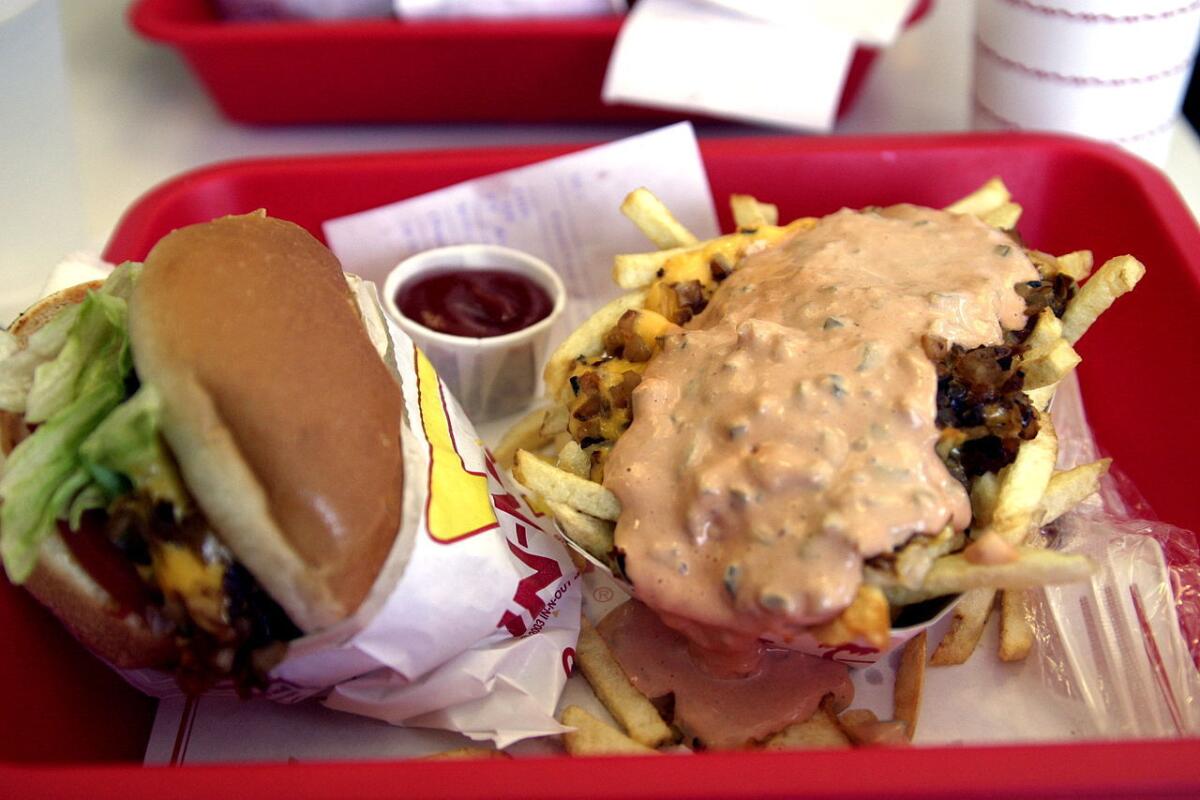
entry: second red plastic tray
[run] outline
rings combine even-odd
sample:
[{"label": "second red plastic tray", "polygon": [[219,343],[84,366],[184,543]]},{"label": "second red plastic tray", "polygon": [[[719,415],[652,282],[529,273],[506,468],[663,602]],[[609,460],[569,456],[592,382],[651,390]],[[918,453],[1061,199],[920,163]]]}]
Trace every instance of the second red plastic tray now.
[{"label": "second red plastic tray", "polygon": [[[508,121],[604,121],[669,119],[677,116],[647,108],[605,104],[600,100],[604,74],[623,18],[615,17],[486,21],[464,20],[408,22],[381,20],[227,23],[217,18],[207,0],[136,0],[130,10],[131,23],[140,34],[178,49],[225,115],[234,120],[255,123]],[[839,115],[854,101],[878,52],[861,47],[853,58],[844,85]],[[910,18],[911,25],[927,12],[933,0],[919,0]]]}]

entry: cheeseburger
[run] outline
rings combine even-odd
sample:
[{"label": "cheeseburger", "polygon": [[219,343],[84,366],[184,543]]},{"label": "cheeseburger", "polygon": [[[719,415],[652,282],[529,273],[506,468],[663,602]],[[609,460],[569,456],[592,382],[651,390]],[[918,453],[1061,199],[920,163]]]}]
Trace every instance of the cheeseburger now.
[{"label": "cheeseburger", "polygon": [[0,447],[5,455],[0,480],[0,551],[7,574],[52,610],[85,646],[117,666],[173,668],[185,689],[194,690],[229,677],[241,691],[260,686],[292,638],[331,626],[354,612],[364,599],[393,543],[401,516],[400,388],[370,336],[381,324],[372,306],[358,302],[335,257],[303,229],[259,212],[179,229],[160,240],[143,264],[123,263],[106,281],[66,290],[37,304],[17,319],[0,343]]}]

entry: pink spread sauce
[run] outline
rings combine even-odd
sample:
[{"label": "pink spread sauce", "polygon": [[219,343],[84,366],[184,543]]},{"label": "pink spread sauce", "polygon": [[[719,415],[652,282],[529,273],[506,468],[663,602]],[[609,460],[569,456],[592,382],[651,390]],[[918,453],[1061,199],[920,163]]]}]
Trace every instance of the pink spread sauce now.
[{"label": "pink spread sauce", "polygon": [[969,498],[935,454],[936,371],[921,343],[928,336],[969,348],[1001,342],[1003,330],[1025,326],[1024,302],[1012,287],[1039,276],[1019,245],[977,219],[906,204],[875,211],[835,213],[804,232],[746,258],[716,292],[707,308],[653,358],[633,396],[634,422],[612,449],[603,481],[623,504],[614,539],[638,598],[691,641],[693,654],[735,661],[734,673],[752,673],[762,637],[785,643],[801,630],[837,615],[856,596],[864,559],[891,551],[916,534],[934,534],[948,524],[963,530],[970,522]]},{"label": "pink spread sauce", "polygon": [[724,679],[699,668],[688,652],[687,641],[681,634],[665,625],[655,613],[637,601],[628,601],[601,620],[598,629],[635,687],[652,700],[674,694],[673,723],[709,749],[734,749],[759,741],[791,724],[809,719],[825,695],[833,695],[835,707],[840,710],[849,704],[854,692],[845,666],[835,662],[779,649],[765,649],[753,675]]}]

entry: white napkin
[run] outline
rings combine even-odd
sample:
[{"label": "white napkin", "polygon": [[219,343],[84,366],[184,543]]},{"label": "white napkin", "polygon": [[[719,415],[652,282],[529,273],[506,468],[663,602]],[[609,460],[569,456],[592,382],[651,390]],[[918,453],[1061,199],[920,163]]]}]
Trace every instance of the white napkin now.
[{"label": "white napkin", "polygon": [[68,255],[52,269],[44,285],[40,296],[45,297],[67,288],[92,281],[105,279],[114,266],[102,260],[97,253],[86,251],[78,251]]},{"label": "white napkin", "polygon": [[804,27],[817,20],[834,28],[851,33],[862,45],[887,46],[895,41],[911,11],[913,0],[842,0],[838,3],[827,0],[701,0],[711,5],[721,7],[765,22]]},{"label": "white napkin", "polygon": [[702,0],[640,0],[623,27],[607,72],[603,95],[606,102],[648,105],[815,131],[829,131],[833,126],[848,66],[859,42],[874,45],[889,44],[897,35],[914,3],[910,0]]},{"label": "white napkin", "polygon": [[695,133],[690,123],[677,124],[445,188],[423,195],[324,222],[323,230],[330,247],[345,269],[383,286],[389,272],[406,257],[431,248],[460,243],[494,243],[522,250],[543,259],[560,274],[568,293],[567,309],[552,331],[551,342],[558,342],[590,316],[598,304],[621,293],[611,280],[612,254],[647,250],[650,246],[638,229],[616,211],[627,193],[638,186],[648,186],[694,234],[703,239],[718,235],[717,216]]}]

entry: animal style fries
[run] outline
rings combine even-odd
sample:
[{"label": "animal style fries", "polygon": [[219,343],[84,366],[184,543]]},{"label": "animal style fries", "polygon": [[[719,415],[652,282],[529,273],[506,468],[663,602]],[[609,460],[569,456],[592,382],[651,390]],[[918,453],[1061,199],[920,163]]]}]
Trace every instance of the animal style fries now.
[{"label": "animal style fries", "polygon": [[[932,665],[959,664],[971,655],[994,606],[1001,610],[1001,659],[1022,660],[1034,645],[1026,611],[1028,589],[1086,578],[1094,568],[1088,559],[1047,549],[1042,529],[1096,490],[1108,460],[1056,473],[1057,440],[1048,412],[1056,387],[1082,360],[1073,346],[1103,311],[1140,281],[1145,267],[1128,254],[1109,260],[1092,275],[1093,257],[1086,250],[1057,256],[1025,248],[1012,235],[1022,211],[998,178],[940,212],[905,206],[799,219],[780,227],[777,208],[744,194],[731,197],[736,232],[699,242],[644,188],[632,193],[621,208],[659,250],[615,257],[612,277],[628,293],[600,309],[553,352],[544,374],[550,404],[517,423],[497,453],[577,549],[632,583],[633,593],[686,638],[693,653],[727,655],[766,641],[798,647],[803,636],[825,649],[849,645],[867,651],[885,648],[894,621],[907,606],[959,594],[951,627],[930,658]],[[578,656],[582,670],[628,736],[572,711],[563,721],[579,728],[570,752],[641,752],[675,742],[683,725],[660,696],[649,704],[601,637],[587,625]],[[897,679],[895,721],[878,721],[870,712],[844,711],[834,691],[801,719],[742,744],[770,749],[908,741],[915,730],[927,654],[924,630],[905,649]],[[904,227],[902,242],[920,243],[925,235],[978,248],[963,284],[992,305],[972,307],[951,289],[928,289],[906,273],[893,290],[869,274],[879,263],[855,254],[879,245],[867,233],[862,244],[839,235]],[[901,462],[886,462],[866,439],[896,438],[871,417],[878,395],[901,380],[887,368],[934,376],[912,381],[929,395],[889,400],[916,419],[922,404],[937,406],[932,437]],[[918,331],[916,353],[889,340],[854,338],[875,313],[891,314]],[[704,438],[676,420],[681,393],[695,392],[723,439]],[[784,428],[764,428],[724,402],[721,392],[753,398],[758,414],[782,414],[780,402],[802,407]],[[789,500],[783,513],[771,510],[781,497],[823,497],[831,484],[862,501],[816,509]],[[900,536],[868,535],[864,528],[892,512],[900,492],[910,504]],[[812,299],[840,291],[864,302],[821,309]],[[813,451],[830,452],[831,467],[791,446],[811,429]],[[715,365],[673,385],[667,379],[694,362]],[[868,463],[861,476],[840,485],[842,463]],[[779,565],[798,549],[820,567]],[[811,375],[802,371],[808,361],[822,358],[838,367]],[[752,554],[781,540],[789,547],[757,562]],[[775,305],[794,288],[800,310],[780,311]],[[793,395],[771,394],[785,374],[796,387]],[[725,589],[708,594],[691,588],[707,578]],[[852,412],[844,410],[850,396],[867,397]],[[665,511],[647,505],[657,489]],[[838,278],[810,274],[823,264]]]}]

